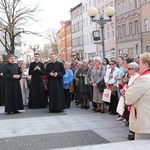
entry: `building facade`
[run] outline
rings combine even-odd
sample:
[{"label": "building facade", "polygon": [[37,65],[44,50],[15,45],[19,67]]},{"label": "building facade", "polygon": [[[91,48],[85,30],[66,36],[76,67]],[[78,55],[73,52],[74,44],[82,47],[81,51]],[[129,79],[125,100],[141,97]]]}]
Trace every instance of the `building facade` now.
[{"label": "building facade", "polygon": [[71,50],[72,52],[71,45],[71,21],[69,20],[65,21],[61,21],[61,29],[57,32],[58,44],[58,56],[59,60],[66,61],[71,61]]},{"label": "building facade", "polygon": [[140,4],[140,0],[128,0],[130,1],[124,0],[116,0],[116,35],[117,55],[126,55],[130,57],[133,57],[141,53],[141,25]]},{"label": "building facade", "polygon": [[87,13],[88,9],[93,6],[96,6],[96,2],[92,0],[81,0],[82,4],[82,12],[83,22],[82,20],[83,24],[83,38],[84,52],[84,56],[86,59],[90,59],[89,60],[94,58],[94,57],[99,55],[98,48],[97,50],[97,45],[93,43],[95,42],[93,40],[92,33],[95,29],[96,31],[96,23],[93,23]]},{"label": "building facade", "polygon": [[82,19],[83,21],[82,16],[82,3],[79,4],[70,10],[71,18],[71,31],[72,47],[72,53],[71,55],[73,59],[76,58],[83,58],[84,56],[83,38],[83,27],[82,22],[83,24]]},{"label": "building facade", "polygon": [[[109,58],[112,57],[116,57],[116,42],[115,25],[115,16],[116,15],[112,16],[111,21],[106,22],[106,24],[104,26],[104,45],[105,57]],[[96,4],[96,8],[98,9],[99,15],[96,16],[96,19],[100,19],[100,17],[102,17],[105,19],[103,20],[108,19],[108,15],[107,17],[105,13],[106,8],[110,6],[115,8],[115,1],[113,0],[95,0]],[[97,47],[101,57],[103,57],[102,53],[103,53],[102,45],[99,44]],[[100,33],[102,33],[101,27],[102,26],[98,25],[96,27],[97,30],[100,30]],[[102,35],[99,36],[102,37]]]},{"label": "building facade", "polygon": [[140,12],[141,18],[141,22],[140,20],[141,24],[141,40],[142,38],[141,46],[141,50],[142,54],[144,52],[150,52],[150,0],[141,0],[141,8],[140,6],[141,10]]}]

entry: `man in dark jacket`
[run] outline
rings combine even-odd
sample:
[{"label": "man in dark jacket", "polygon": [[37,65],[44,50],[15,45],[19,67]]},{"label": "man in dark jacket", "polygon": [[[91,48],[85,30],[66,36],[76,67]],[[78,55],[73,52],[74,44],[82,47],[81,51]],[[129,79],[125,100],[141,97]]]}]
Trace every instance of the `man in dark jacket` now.
[{"label": "man in dark jacket", "polygon": [[47,107],[46,94],[45,96],[44,84],[42,76],[43,75],[45,74],[44,67],[43,63],[39,61],[40,59],[40,57],[38,53],[35,53],[34,56],[34,62],[31,63],[29,69],[29,75],[32,75],[31,80],[29,95],[29,101],[28,108],[34,109],[41,108],[45,108]]},{"label": "man in dark jacket", "polygon": [[18,113],[18,110],[23,110],[23,108],[24,110],[22,97],[20,83],[21,76],[22,74],[20,69],[18,65],[19,64],[14,63],[15,59],[14,55],[10,54],[9,56],[8,54],[8,63],[5,65],[3,74],[5,79],[5,112],[7,112],[7,114],[16,113]]},{"label": "man in dark jacket", "polygon": [[66,108],[65,103],[64,93],[63,86],[63,76],[65,73],[65,71],[63,63],[59,62],[56,60],[56,56],[55,54],[51,54],[50,57],[51,62],[47,65],[46,70],[48,78],[49,94],[49,111],[52,112],[59,112]]}]

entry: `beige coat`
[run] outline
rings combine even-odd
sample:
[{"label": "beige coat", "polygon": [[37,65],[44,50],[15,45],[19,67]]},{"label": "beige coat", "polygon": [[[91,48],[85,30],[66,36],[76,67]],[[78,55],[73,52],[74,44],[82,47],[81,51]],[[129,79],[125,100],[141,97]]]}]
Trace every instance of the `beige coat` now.
[{"label": "beige coat", "polygon": [[136,133],[150,133],[150,74],[146,74],[146,75],[141,76],[137,79],[135,81],[133,85],[127,89],[126,93],[125,94],[126,99],[125,103],[128,105],[132,105],[130,112],[129,122],[129,126],[130,130],[135,132]]}]

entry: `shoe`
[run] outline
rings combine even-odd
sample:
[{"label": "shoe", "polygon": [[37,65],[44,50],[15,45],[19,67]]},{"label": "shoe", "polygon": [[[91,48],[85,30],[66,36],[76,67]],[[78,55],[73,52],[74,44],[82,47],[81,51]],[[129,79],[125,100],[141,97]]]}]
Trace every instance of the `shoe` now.
[{"label": "shoe", "polygon": [[13,114],[20,113],[19,111],[14,111]]},{"label": "shoe", "polygon": [[82,107],[81,105],[81,109],[83,109],[87,107],[83,105]]},{"label": "shoe", "polygon": [[126,123],[126,119],[125,119],[121,122]]},{"label": "shoe", "polygon": [[93,112],[100,112],[102,110],[99,109],[97,109]]},{"label": "shoe", "polygon": [[11,115],[11,112],[7,112],[7,115]]},{"label": "shoe", "polygon": [[118,115],[118,113],[116,112],[114,112],[113,115]]},{"label": "shoe", "polygon": [[129,122],[126,122],[125,125],[127,127],[129,127]]},{"label": "shoe", "polygon": [[88,108],[89,110],[89,106],[85,106],[86,111]]},{"label": "shoe", "polygon": [[92,111],[95,111],[96,109],[97,108],[93,108]]},{"label": "shoe", "polygon": [[105,113],[105,111],[103,110],[101,110],[100,113]]},{"label": "shoe", "polygon": [[118,121],[123,121],[125,119],[121,117],[119,117],[115,120]]},{"label": "shoe", "polygon": [[134,140],[134,135],[128,135],[127,139],[130,140]]},{"label": "shoe", "polygon": [[108,113],[111,114],[113,114],[113,112]]}]

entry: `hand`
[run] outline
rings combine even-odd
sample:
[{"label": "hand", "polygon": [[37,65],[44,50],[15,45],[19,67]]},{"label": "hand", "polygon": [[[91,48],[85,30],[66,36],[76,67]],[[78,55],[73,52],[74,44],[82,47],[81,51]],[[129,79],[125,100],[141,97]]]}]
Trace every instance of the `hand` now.
[{"label": "hand", "polygon": [[13,75],[13,78],[18,79],[20,78],[20,75]]},{"label": "hand", "polygon": [[3,76],[3,73],[0,73],[0,76]]},{"label": "hand", "polygon": [[38,70],[42,70],[41,69],[38,65],[37,68]]},{"label": "hand", "polygon": [[84,77],[86,77],[86,75],[84,74],[81,75]]},{"label": "hand", "polygon": [[94,89],[97,85],[97,83],[93,83],[93,84]]},{"label": "hand", "polygon": [[83,74],[80,74],[80,78],[82,75]]},{"label": "hand", "polygon": [[117,76],[115,76],[114,79],[117,80]]},{"label": "hand", "polygon": [[53,71],[49,74],[52,76],[54,76],[54,72]]},{"label": "hand", "polygon": [[35,70],[39,70],[39,66],[37,66],[33,69]]},{"label": "hand", "polygon": [[54,76],[55,78],[58,74],[56,71],[54,74]]},{"label": "hand", "polygon": [[93,82],[91,81],[89,81],[89,85],[93,86]]},{"label": "hand", "polygon": [[109,88],[109,84],[107,83],[106,82],[106,87]]}]

